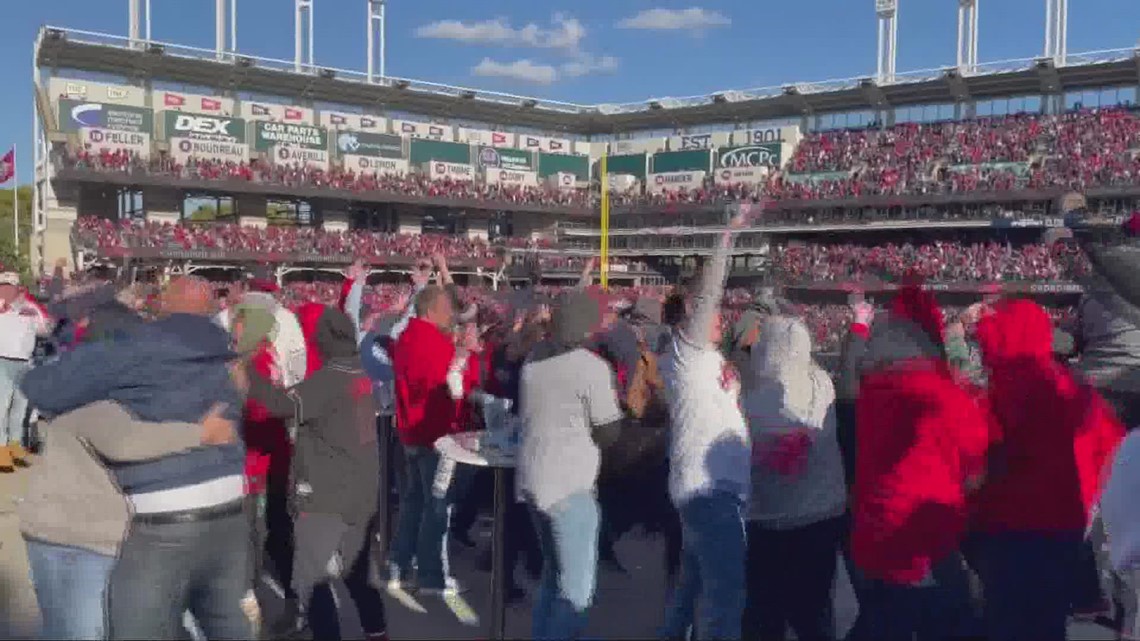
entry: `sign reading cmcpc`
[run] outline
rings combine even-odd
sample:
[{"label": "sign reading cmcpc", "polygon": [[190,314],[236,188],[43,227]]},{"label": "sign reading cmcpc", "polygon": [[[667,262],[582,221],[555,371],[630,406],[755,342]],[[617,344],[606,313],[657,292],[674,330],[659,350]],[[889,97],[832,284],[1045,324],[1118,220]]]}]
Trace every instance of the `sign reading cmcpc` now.
[{"label": "sign reading cmcpc", "polygon": [[718,152],[717,167],[722,168],[757,167],[767,166],[776,167],[780,166],[780,143],[766,143],[737,147],[722,147]]}]

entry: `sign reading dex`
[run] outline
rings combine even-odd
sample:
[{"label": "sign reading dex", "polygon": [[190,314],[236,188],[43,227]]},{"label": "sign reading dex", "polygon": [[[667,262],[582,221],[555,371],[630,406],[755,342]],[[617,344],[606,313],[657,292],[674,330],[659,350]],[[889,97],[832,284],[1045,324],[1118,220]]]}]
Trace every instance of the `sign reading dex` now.
[{"label": "sign reading dex", "polygon": [[184,115],[176,117],[174,126],[175,130],[181,132],[190,132],[208,135],[219,135],[230,136],[229,127],[232,121],[228,120],[213,118]]}]

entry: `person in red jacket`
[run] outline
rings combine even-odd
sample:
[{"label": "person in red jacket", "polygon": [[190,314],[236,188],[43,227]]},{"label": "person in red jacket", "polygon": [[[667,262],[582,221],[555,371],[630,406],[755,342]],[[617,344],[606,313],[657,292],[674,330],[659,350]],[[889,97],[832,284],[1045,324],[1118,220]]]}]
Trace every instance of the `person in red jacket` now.
[{"label": "person in red jacket", "polygon": [[989,382],[985,401],[994,422],[993,446],[985,482],[972,500],[974,540],[978,555],[977,569],[985,588],[987,637],[992,641],[1063,641],[1082,543],[1093,506],[1099,496],[1103,472],[1125,432],[1104,398],[1053,357],[1053,327],[1047,312],[1031,300],[1014,300],[1001,303],[979,323],[977,334]]},{"label": "person in red jacket", "polygon": [[958,550],[967,525],[966,489],[982,473],[988,430],[985,414],[968,392],[959,386],[945,358],[943,314],[932,296],[915,284],[902,287],[885,314],[874,322],[864,358],[855,411],[858,428],[852,501],[851,559],[868,582],[859,603],[868,638],[887,640],[919,638],[962,638],[976,632],[969,602],[968,576]]},{"label": "person in red jacket", "polygon": [[462,379],[468,387],[473,379],[469,370],[474,361],[469,354],[476,350],[474,344],[457,351],[453,331],[455,313],[451,297],[444,288],[428,286],[416,297],[414,317],[395,343],[394,360],[397,430],[405,455],[405,479],[400,500],[400,511],[389,560],[389,588],[402,588],[409,585],[414,560],[417,571],[415,587],[424,592],[451,593],[458,589],[449,573],[445,540],[449,524],[451,491],[433,492],[440,458],[434,447],[436,439],[461,430],[461,403],[470,389],[449,390],[449,377]]}]

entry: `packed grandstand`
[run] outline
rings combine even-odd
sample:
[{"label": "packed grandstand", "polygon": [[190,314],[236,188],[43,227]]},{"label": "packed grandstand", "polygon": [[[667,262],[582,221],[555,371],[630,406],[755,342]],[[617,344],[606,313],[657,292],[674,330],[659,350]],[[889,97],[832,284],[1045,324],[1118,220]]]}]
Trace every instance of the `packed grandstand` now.
[{"label": "packed grandstand", "polygon": [[[36,91],[46,150],[42,162],[49,179],[38,185],[36,252],[41,270],[61,257],[73,258],[80,271],[135,266],[141,279],[191,272],[218,280],[220,290],[255,263],[277,266],[287,303],[334,299],[346,265],[361,260],[375,273],[365,304],[377,311],[405,298],[404,274],[419,260],[444,255],[484,315],[506,315],[510,297],[499,292],[528,284],[549,290],[572,283],[601,244],[598,213],[604,181],[611,206],[610,294],[615,305],[691,273],[733,204],[763,202],[764,212],[739,240],[726,304],[734,314],[747,307],[760,286],[779,288],[786,303],[809,320],[821,350],[834,350],[845,322],[847,292],[886,293],[907,276],[921,277],[959,309],[984,296],[1012,289],[1039,297],[1063,323],[1089,268],[1081,254],[1045,232],[1059,225],[1056,202],[1060,195],[1079,191],[1091,213],[1120,220],[1140,206],[1140,114],[1130,102],[1136,94],[1114,90],[1100,106],[1035,111],[932,122],[896,122],[893,114],[853,128],[824,128],[807,116],[721,127],[674,128],[674,136],[656,137],[633,130],[607,136],[519,129],[389,113],[317,110],[299,103],[242,101],[230,96],[153,90],[75,80],[56,70]],[[82,68],[80,53],[109,51],[110,45],[63,39],[43,41],[38,55]],[[1007,106],[1014,94],[992,99]]]}]

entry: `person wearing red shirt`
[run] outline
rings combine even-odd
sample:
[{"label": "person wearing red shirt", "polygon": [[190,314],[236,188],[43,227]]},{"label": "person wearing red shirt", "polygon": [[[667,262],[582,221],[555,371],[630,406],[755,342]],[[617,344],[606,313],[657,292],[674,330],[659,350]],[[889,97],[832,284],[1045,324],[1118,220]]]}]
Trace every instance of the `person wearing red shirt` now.
[{"label": "person wearing red shirt", "polygon": [[851,558],[867,582],[860,600],[861,618],[869,638],[889,641],[913,638],[965,638],[977,632],[969,601],[968,579],[959,549],[967,527],[966,489],[981,475],[988,436],[987,416],[968,391],[958,385],[945,356],[945,334],[942,313],[932,295],[913,284],[902,287],[883,318],[874,322],[864,358],[855,411],[857,429],[854,483],[851,492]]},{"label": "person wearing red shirt", "polygon": [[1053,357],[1053,326],[1046,311],[1030,300],[1000,302],[992,313],[979,320],[977,335],[989,380],[985,401],[994,423],[986,482],[972,499],[972,522],[979,559],[977,570],[985,587],[987,637],[992,641],[1028,640],[1064,641],[1072,590],[1079,568],[1081,546],[1092,509],[1099,496],[1103,472],[1125,432],[1105,399]]},{"label": "person wearing red shirt", "polygon": [[[461,430],[461,404],[469,389],[455,395],[448,385],[449,372],[456,371],[464,374],[474,361],[466,353],[457,351],[452,334],[455,312],[450,294],[442,287],[427,287],[417,297],[415,303],[416,317],[411,319],[395,344],[394,361],[397,428],[405,456],[405,479],[396,531],[389,558],[389,586],[400,589],[409,583],[414,559],[417,570],[416,583],[421,592],[450,593],[458,589],[449,574],[446,540],[450,514],[448,491],[442,498],[433,493],[440,457],[433,445],[439,438]],[[470,375],[462,376],[468,386],[472,380]]]}]

